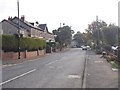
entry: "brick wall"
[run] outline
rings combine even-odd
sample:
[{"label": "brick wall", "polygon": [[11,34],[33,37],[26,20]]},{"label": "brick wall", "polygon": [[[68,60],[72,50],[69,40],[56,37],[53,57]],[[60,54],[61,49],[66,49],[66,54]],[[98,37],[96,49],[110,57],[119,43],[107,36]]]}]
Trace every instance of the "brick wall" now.
[{"label": "brick wall", "polygon": [[18,58],[18,53],[14,52],[2,52],[2,60],[14,60]]},{"label": "brick wall", "polygon": [[[26,58],[31,58],[39,56],[41,56],[45,55],[45,50],[40,50],[36,51],[32,51],[28,52],[29,51],[21,52],[20,53],[20,57],[21,59]],[[18,58],[18,52],[3,52],[2,50],[1,54],[2,52],[2,60],[17,60]]]},{"label": "brick wall", "polygon": [[29,51],[31,52],[27,52],[26,57],[26,58],[30,58],[38,56],[37,55],[37,51]]}]

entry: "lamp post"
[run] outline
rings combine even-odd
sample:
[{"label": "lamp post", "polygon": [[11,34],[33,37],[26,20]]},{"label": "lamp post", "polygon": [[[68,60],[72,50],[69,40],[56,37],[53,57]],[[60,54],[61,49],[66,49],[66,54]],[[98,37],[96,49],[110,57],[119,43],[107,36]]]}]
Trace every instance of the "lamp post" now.
[{"label": "lamp post", "polygon": [[20,26],[19,13],[19,0],[17,0],[17,4],[18,12],[18,59],[20,59]]}]

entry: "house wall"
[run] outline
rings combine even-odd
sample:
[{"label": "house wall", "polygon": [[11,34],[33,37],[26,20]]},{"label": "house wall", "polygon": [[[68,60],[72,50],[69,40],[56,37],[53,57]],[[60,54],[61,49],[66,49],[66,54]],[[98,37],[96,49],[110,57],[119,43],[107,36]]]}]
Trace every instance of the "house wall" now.
[{"label": "house wall", "polygon": [[2,23],[1,21],[0,24],[0,34],[3,34]]},{"label": "house wall", "polygon": [[6,21],[3,21],[2,24],[3,34],[17,34],[18,33],[17,29],[18,31],[18,28],[12,25]]},{"label": "house wall", "polygon": [[[3,34],[17,34],[18,32],[18,28],[6,21],[3,21],[2,24]],[[24,35],[22,36],[27,36],[27,33],[25,29],[20,29],[20,33]]]}]

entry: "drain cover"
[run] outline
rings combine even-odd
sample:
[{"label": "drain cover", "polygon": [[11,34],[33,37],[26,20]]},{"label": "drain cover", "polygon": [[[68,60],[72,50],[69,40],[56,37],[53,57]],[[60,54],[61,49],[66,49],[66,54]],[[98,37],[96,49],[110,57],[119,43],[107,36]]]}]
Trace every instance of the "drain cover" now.
[{"label": "drain cover", "polygon": [[75,79],[82,78],[78,75],[68,75],[68,78],[73,78]]}]

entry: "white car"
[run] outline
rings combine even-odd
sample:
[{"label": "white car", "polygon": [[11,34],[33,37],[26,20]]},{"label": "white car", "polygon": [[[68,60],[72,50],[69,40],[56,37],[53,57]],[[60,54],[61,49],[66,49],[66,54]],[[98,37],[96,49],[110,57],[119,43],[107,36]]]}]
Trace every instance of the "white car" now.
[{"label": "white car", "polygon": [[87,46],[82,46],[82,50],[87,50]]},{"label": "white car", "polygon": [[91,50],[90,46],[81,46],[82,48],[82,50]]}]

